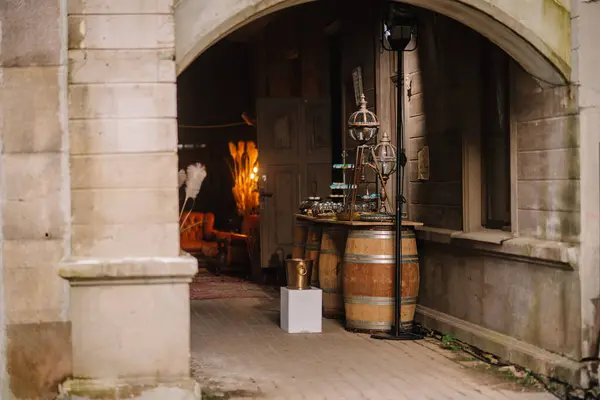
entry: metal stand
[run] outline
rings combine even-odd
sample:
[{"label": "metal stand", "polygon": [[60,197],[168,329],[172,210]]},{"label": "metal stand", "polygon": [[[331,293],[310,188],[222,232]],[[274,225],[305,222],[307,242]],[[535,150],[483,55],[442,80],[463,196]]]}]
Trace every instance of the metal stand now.
[{"label": "metal stand", "polygon": [[395,281],[395,290],[394,325],[389,333],[380,333],[372,335],[371,338],[382,340],[418,340],[423,339],[423,335],[404,329],[401,325],[401,309],[402,267],[402,210],[404,201],[403,190],[403,182],[405,165],[407,160],[403,146],[403,103],[404,99],[403,86],[404,79],[403,66],[403,51],[398,51],[398,56],[397,79],[396,83],[397,89],[397,161],[398,169],[396,175],[396,213],[395,224],[396,236]]}]

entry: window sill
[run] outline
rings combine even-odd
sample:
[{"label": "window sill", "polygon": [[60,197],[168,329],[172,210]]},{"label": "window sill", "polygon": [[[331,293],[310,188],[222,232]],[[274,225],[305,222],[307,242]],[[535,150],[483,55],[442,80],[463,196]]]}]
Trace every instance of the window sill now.
[{"label": "window sill", "polygon": [[448,244],[457,247],[463,248],[493,256],[519,261],[546,265],[564,269],[573,270],[577,268],[580,253],[579,244],[575,243],[548,241],[527,237],[514,237],[508,232],[490,230],[474,232],[466,232],[422,226],[423,227],[415,227],[419,239],[435,243]]},{"label": "window sill", "polygon": [[508,240],[513,239],[513,235],[509,232],[502,231],[498,230],[480,230],[482,231],[468,232],[459,231],[451,234],[451,238],[453,239],[470,240],[476,242],[488,243],[493,244],[501,244]]}]

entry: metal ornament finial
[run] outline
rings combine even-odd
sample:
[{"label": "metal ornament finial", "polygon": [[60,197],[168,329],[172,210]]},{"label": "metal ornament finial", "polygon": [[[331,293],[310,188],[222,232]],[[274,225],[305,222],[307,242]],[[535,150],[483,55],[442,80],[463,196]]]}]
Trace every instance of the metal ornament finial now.
[{"label": "metal ornament finial", "polygon": [[362,110],[366,110],[367,108],[367,103],[366,98],[364,94],[365,93],[362,93],[360,99],[360,109]]}]

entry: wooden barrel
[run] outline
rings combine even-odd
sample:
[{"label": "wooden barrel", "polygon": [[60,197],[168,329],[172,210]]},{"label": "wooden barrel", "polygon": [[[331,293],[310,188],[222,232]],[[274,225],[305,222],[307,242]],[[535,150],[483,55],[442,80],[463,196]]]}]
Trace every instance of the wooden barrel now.
[{"label": "wooden barrel", "polygon": [[305,255],[305,250],[308,232],[309,224],[305,221],[297,221],[294,230],[293,239],[292,258],[299,259],[304,259]]},{"label": "wooden barrel", "polygon": [[[395,231],[377,230],[353,230],[349,233],[345,250],[343,270],[343,288],[346,322],[346,329],[365,332],[384,331],[391,330],[394,320],[395,293],[394,289],[395,275]],[[412,329],[419,287],[419,265],[415,234],[413,230],[405,227],[402,231],[402,276],[401,299],[401,326],[406,329]]]},{"label": "wooden barrel", "polygon": [[311,224],[308,229],[308,232],[304,258],[308,260],[313,260],[313,266],[311,278],[311,285],[318,288],[318,266],[322,232],[322,228],[315,224]]},{"label": "wooden barrel", "polygon": [[347,228],[336,226],[324,227],[322,235],[318,266],[319,285],[322,291],[323,315],[326,318],[341,318],[344,314],[344,306],[342,290],[342,261],[345,248],[347,233]]}]

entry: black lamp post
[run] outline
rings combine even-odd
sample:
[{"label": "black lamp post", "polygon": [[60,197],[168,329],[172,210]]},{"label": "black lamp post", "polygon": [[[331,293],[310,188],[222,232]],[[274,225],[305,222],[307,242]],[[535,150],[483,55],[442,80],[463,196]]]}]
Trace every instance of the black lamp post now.
[{"label": "black lamp post", "polygon": [[397,88],[397,142],[396,163],[397,167],[396,180],[396,214],[395,221],[396,239],[395,270],[395,292],[394,325],[389,333],[377,334],[370,336],[375,339],[392,340],[416,340],[424,338],[420,334],[404,329],[401,324],[402,253],[402,210],[405,199],[403,195],[403,187],[404,171],[407,161],[403,144],[403,84],[404,80],[403,65],[403,52],[415,50],[416,46],[410,50],[405,50],[409,44],[416,36],[417,21],[415,16],[407,6],[400,4],[395,1],[385,1],[382,25],[382,46],[385,50],[397,52],[397,78],[396,82]]}]

